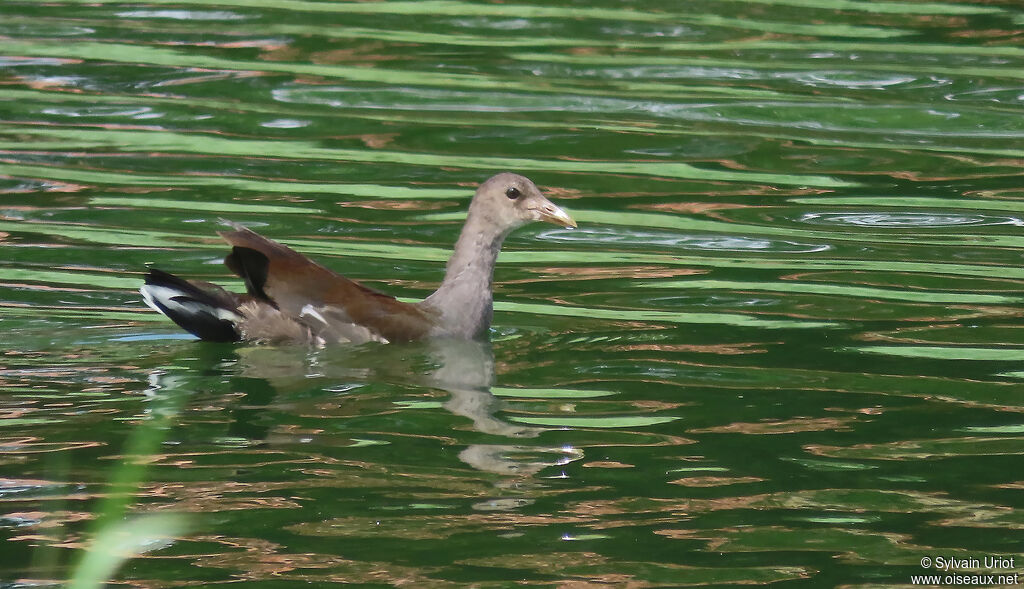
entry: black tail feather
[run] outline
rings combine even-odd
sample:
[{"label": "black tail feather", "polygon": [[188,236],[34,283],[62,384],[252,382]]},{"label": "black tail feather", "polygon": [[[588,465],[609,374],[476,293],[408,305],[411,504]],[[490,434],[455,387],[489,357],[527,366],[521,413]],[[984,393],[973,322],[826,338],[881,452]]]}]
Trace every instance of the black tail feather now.
[{"label": "black tail feather", "polygon": [[237,301],[228,293],[212,285],[205,288],[158,269],[150,269],[145,278],[145,284],[140,290],[147,304],[173,321],[187,331],[206,341],[229,342],[238,341],[241,337],[236,325],[241,318],[237,313]]},{"label": "black tail feather", "polygon": [[269,260],[267,256],[258,250],[240,246],[234,246],[231,253],[225,259],[225,263],[229,269],[244,279],[248,294],[253,297],[257,298],[274,304],[263,289],[267,280],[269,265]]}]

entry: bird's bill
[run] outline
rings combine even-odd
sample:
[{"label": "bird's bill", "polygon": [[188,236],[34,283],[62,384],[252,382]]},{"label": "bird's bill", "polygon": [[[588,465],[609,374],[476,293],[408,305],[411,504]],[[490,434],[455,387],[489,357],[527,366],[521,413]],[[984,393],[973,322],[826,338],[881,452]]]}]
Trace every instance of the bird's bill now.
[{"label": "bird's bill", "polygon": [[577,228],[576,222],[562,209],[550,202],[545,200],[537,209],[538,215],[538,220],[547,222],[567,228]]}]

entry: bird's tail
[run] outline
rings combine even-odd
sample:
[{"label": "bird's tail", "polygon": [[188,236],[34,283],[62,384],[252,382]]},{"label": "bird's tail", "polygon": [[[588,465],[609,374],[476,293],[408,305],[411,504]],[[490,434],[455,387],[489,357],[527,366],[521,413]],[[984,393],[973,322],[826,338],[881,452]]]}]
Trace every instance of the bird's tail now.
[{"label": "bird's tail", "polygon": [[212,285],[204,288],[161,270],[150,269],[145,278],[145,284],[139,289],[146,304],[169,318],[182,328],[203,340],[223,342],[231,342],[240,340],[240,333],[237,325],[243,318],[237,311],[238,301],[228,293]]}]

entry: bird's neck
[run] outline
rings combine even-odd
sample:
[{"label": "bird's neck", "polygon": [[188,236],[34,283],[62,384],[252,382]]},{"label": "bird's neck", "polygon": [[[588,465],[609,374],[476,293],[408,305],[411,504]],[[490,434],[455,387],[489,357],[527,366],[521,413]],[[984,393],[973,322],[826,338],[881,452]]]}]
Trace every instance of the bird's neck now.
[{"label": "bird's neck", "polygon": [[491,289],[495,263],[506,234],[489,225],[467,221],[455,245],[453,253],[447,264],[445,277],[441,286],[468,282],[481,286],[489,293]]},{"label": "bird's neck", "polygon": [[440,329],[450,335],[477,338],[483,336],[490,324],[493,310],[492,301],[493,272],[497,257],[507,233],[482,219],[473,218],[472,211],[456,243],[453,254],[447,264],[445,277],[438,289],[424,301],[424,305],[431,307],[440,313]]}]

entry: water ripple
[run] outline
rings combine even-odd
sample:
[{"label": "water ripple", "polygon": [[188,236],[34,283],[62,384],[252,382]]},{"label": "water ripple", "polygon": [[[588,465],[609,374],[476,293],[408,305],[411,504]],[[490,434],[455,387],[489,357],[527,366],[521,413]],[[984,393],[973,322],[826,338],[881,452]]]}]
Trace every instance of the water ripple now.
[{"label": "water ripple", "polygon": [[808,253],[830,250],[831,246],[827,244],[812,244],[786,240],[780,240],[761,237],[755,238],[733,235],[690,235],[667,232],[639,231],[613,227],[595,227],[572,230],[557,229],[545,231],[538,235],[538,239],[560,242],[589,243],[605,245],[649,246],[654,245],[674,247],[691,250],[734,251],[758,251],[788,253]]},{"label": "water ripple", "polygon": [[[475,31],[482,29],[488,29],[502,31],[535,30],[539,24],[526,18],[495,18],[479,17],[477,18],[465,18],[453,19],[449,22],[454,26],[469,29]],[[540,26],[548,25],[544,28],[549,28],[551,23],[541,23]]]},{"label": "water ripple", "polygon": [[142,118],[152,118],[162,116],[160,113],[154,113],[152,107],[142,106],[137,107],[119,106],[82,106],[80,107],[53,107],[42,109],[40,113],[51,115],[80,118],[78,117],[119,117]]},{"label": "water ripple", "polygon": [[895,73],[887,74],[879,73],[873,75],[869,72],[826,71],[824,72],[802,72],[795,74],[787,73],[781,77],[789,78],[801,84],[817,87],[838,87],[850,89],[882,89],[894,86],[902,85],[919,81],[919,77]]},{"label": "water ripple", "polygon": [[[65,37],[91,34],[95,33],[95,29],[89,27],[79,26],[70,26],[59,24],[21,23],[15,24],[0,24],[0,35],[19,36],[42,36]],[[3,58],[13,60],[17,59],[22,65],[30,61],[44,61],[42,60],[27,60],[19,58]],[[1,64],[5,60],[0,60]]]},{"label": "water ripple", "polygon": [[117,17],[129,18],[168,19],[175,20],[198,21],[229,20],[242,20],[250,18],[240,14],[227,11],[178,10],[132,10],[115,13]]},{"label": "water ripple", "polygon": [[69,64],[70,60],[58,58],[41,57],[37,58],[33,58],[17,56],[0,56],[0,68],[20,67],[31,66],[59,66]]},{"label": "water ripple", "polygon": [[483,92],[411,87],[370,90],[360,88],[339,86],[321,87],[300,87],[274,89],[271,93],[274,99],[283,103],[314,104],[342,108],[382,109],[391,110],[501,112],[620,112],[636,107],[632,101],[581,96],[514,93],[508,92]]},{"label": "water ripple", "polygon": [[961,92],[945,94],[944,99],[952,101],[965,101],[986,102],[1019,104],[1024,103],[1024,87],[1012,87],[1010,88],[986,88]]},{"label": "water ripple", "polygon": [[903,212],[870,212],[868,213],[807,213],[798,218],[798,222],[816,225],[839,226],[888,227],[896,228],[915,227],[941,227],[964,226],[1006,225],[1024,226],[1024,220],[1011,216],[995,216],[976,214],[951,213]]},{"label": "water ripple", "polygon": [[281,118],[265,122],[259,124],[263,127],[283,129],[292,129],[305,127],[309,125],[310,121],[306,120]]}]

